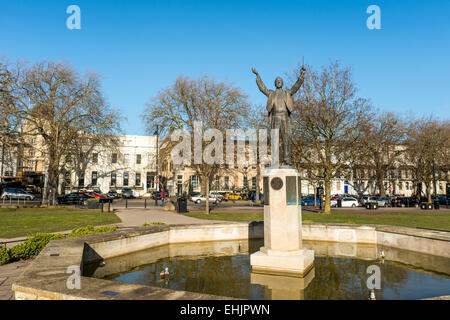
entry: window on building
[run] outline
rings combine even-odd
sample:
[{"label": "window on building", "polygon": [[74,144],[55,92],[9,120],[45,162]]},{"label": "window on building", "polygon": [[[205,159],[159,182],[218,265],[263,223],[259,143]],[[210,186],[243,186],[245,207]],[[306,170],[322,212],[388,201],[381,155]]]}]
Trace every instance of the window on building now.
[{"label": "window on building", "polygon": [[80,173],[82,174],[79,174],[78,185],[80,187],[84,187],[84,173]]},{"label": "window on building", "polygon": [[228,191],[229,187],[229,176],[225,176],[225,189],[227,189]]},{"label": "window on building", "polygon": [[194,175],[190,177],[192,188],[198,188],[198,176]]},{"label": "window on building", "polygon": [[405,185],[405,189],[408,190],[409,190],[409,182],[406,182]]},{"label": "window on building", "polygon": [[256,190],[256,176],[255,176],[253,177],[252,178],[252,190]]},{"label": "window on building", "polygon": [[123,176],[123,186],[128,186],[129,184],[129,173],[127,172],[125,172]]},{"label": "window on building", "polygon": [[112,163],[115,164],[117,163],[117,153],[113,153],[112,156]]},{"label": "window on building", "polygon": [[336,185],[336,189],[339,193],[341,189],[341,181],[337,181]]},{"label": "window on building", "polygon": [[116,184],[116,182],[117,176],[115,172],[112,172],[111,175],[111,186],[115,186]]},{"label": "window on building", "polygon": [[31,149],[28,151],[28,156],[33,157],[34,157],[35,153],[35,151]]},{"label": "window on building", "polygon": [[30,170],[34,170],[34,161],[30,160],[29,159],[26,163],[27,168],[26,169]]},{"label": "window on building", "polygon": [[403,189],[403,184],[404,183],[400,182],[398,184],[399,191],[402,191]]},{"label": "window on building", "polygon": [[136,164],[141,164],[142,157],[141,154],[137,154],[136,157]]},{"label": "window on building", "polygon": [[96,163],[94,164],[98,163],[98,153],[93,153],[92,156],[92,163]]},{"label": "window on building", "polygon": [[141,186],[141,173],[136,173],[135,184],[137,186]]},{"label": "window on building", "polygon": [[97,185],[98,173],[95,171],[92,172],[91,181],[91,185],[95,186]]},{"label": "window on building", "polygon": [[154,178],[156,178],[152,175],[149,175],[147,172],[147,188],[155,188]]},{"label": "window on building", "polygon": [[244,188],[248,188],[248,177],[246,176],[243,177],[243,182]]},{"label": "window on building", "polygon": [[70,174],[71,173],[67,172],[64,174],[64,180],[66,185],[70,185],[71,181]]}]

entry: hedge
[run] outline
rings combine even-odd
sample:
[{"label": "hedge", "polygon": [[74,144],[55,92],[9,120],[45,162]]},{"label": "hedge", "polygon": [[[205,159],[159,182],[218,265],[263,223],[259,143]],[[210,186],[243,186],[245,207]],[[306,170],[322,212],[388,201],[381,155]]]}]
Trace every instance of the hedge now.
[{"label": "hedge", "polygon": [[98,227],[96,230],[92,225],[87,227],[74,229],[67,235],[56,234],[38,233],[29,238],[24,242],[9,249],[0,246],[0,265],[20,260],[23,260],[35,258],[48,243],[52,240],[81,236],[98,233],[116,231],[118,227]]}]

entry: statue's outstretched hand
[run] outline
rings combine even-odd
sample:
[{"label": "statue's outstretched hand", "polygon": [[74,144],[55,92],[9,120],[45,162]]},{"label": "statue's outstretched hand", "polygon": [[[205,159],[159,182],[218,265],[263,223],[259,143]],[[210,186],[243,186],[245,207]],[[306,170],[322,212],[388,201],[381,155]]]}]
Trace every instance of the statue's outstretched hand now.
[{"label": "statue's outstretched hand", "polygon": [[258,73],[255,68],[252,68],[252,72],[256,75],[258,75]]}]

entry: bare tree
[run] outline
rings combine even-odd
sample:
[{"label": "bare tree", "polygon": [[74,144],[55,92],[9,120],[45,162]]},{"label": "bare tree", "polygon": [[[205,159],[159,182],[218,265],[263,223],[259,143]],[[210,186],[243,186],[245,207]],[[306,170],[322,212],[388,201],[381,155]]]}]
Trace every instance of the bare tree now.
[{"label": "bare tree", "polygon": [[430,203],[432,199],[431,187],[436,190],[438,186],[433,185],[436,179],[443,178],[447,178],[449,166],[450,132],[450,121],[439,121],[429,117],[425,117],[411,122],[408,128],[408,138],[406,142],[406,160],[412,165],[416,188],[416,193],[419,198],[422,196],[422,184],[425,184],[425,194]]},{"label": "bare tree", "polygon": [[391,112],[379,112],[369,115],[373,119],[364,123],[361,127],[362,134],[360,143],[356,146],[358,153],[356,159],[356,163],[360,170],[367,170],[367,174],[362,174],[367,180],[367,186],[374,179],[379,190],[381,197],[386,197],[386,191],[384,185],[384,179],[395,167],[400,161],[405,150],[402,146],[406,137],[406,125],[398,116]]},{"label": "bare tree", "polygon": [[52,195],[52,203],[56,202],[58,180],[64,166],[66,157],[69,153],[74,143],[82,135],[94,135],[118,132],[120,128],[118,121],[119,117],[118,113],[109,107],[102,94],[99,77],[91,73],[81,77],[68,63],[44,62],[39,62],[30,66],[19,63],[9,69],[11,78],[9,91],[12,99],[13,114],[21,122],[23,129],[23,134],[27,136],[42,136],[44,145],[43,145],[47,160],[47,189],[42,197],[46,197],[50,191]]},{"label": "bare tree", "polygon": [[[248,106],[245,96],[239,88],[225,82],[218,81],[206,76],[199,79],[191,79],[187,77],[180,77],[176,79],[174,84],[164,89],[155,97],[151,99],[143,113],[143,117],[149,132],[153,132],[156,125],[160,126],[162,135],[169,135],[173,130],[182,129],[193,134],[195,129],[194,122],[201,122],[202,132],[207,129],[218,129],[224,133],[227,128],[238,128],[247,112]],[[221,166],[217,164],[209,164],[204,161],[200,164],[196,164],[191,160],[191,166],[200,177],[201,182],[205,184],[206,202],[206,213],[209,213],[209,187],[211,180]],[[207,143],[202,139],[202,151]],[[192,147],[195,142],[191,139]]]},{"label": "bare tree", "polygon": [[349,67],[341,67],[338,62],[333,62],[317,71],[308,66],[304,83],[296,97],[297,109],[292,115],[293,123],[293,133],[292,150],[297,149],[294,154],[301,159],[300,164],[317,172],[324,184],[325,198],[324,212],[329,214],[330,210],[331,183],[332,179],[340,177],[344,168],[355,155],[354,152],[355,148],[361,140],[361,125],[367,121],[370,108],[368,101],[356,96],[356,89],[352,79],[352,74]]}]

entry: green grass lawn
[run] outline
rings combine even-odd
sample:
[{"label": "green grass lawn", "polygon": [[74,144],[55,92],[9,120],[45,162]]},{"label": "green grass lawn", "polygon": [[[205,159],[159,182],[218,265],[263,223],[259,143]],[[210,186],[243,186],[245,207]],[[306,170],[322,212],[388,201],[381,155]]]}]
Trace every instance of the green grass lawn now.
[{"label": "green grass lawn", "polygon": [[[342,223],[349,224],[374,224],[412,227],[448,231],[450,231],[450,212],[411,213],[403,212],[399,213],[391,212],[372,214],[374,215],[353,213],[333,212],[330,214],[326,214],[303,212],[302,217],[304,222]],[[218,212],[208,215],[201,213],[187,213],[186,215],[197,218],[214,220],[235,221],[263,221],[263,213],[247,213],[225,212]]]},{"label": "green grass lawn", "polygon": [[121,221],[114,213],[102,213],[98,210],[93,210],[69,208],[22,208],[18,209],[8,208],[0,208],[0,238],[13,238],[17,237],[28,236],[38,232],[55,232],[69,230],[78,227],[84,227],[89,225],[96,226],[117,223]]}]

